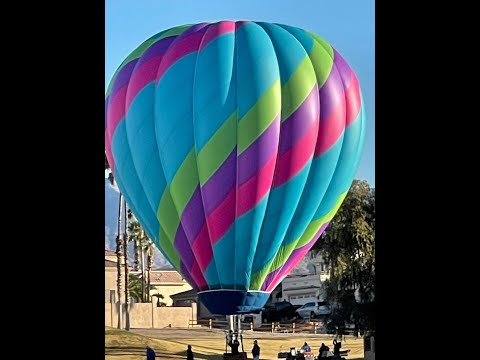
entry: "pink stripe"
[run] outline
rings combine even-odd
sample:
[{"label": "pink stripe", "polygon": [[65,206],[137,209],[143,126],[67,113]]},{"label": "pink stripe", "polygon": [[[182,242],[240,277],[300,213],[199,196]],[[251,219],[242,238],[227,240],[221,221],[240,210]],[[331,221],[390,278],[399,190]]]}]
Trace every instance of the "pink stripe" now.
[{"label": "pink stripe", "polygon": [[208,225],[208,229],[210,234],[210,240],[212,245],[216,243],[224,235],[234,222],[235,218],[235,188],[233,188],[218,207],[213,211],[210,214],[207,218]]},{"label": "pink stripe", "polygon": [[234,32],[235,30],[235,23],[231,21],[221,21],[223,22],[216,23],[211,25],[206,32],[200,46],[199,51],[203,50],[205,47],[215,39],[220,36],[227,33]]},{"label": "pink stripe", "polygon": [[158,68],[158,72],[156,77],[157,83],[168,69],[178,60],[182,57],[190,53],[197,51],[205,32],[200,31],[186,37],[182,39],[178,38],[178,42],[174,42],[171,47],[165,55],[163,60]]},{"label": "pink stripe", "polygon": [[299,172],[311,158],[314,152],[318,133],[318,122],[315,121],[305,135],[290,149],[279,157],[276,166],[273,187],[277,187],[285,183]]},{"label": "pink stripe", "polygon": [[110,99],[107,116],[107,123],[108,135],[111,142],[113,135],[117,126],[120,121],[124,116],[125,112],[125,99],[128,85],[125,85],[119,90],[113,99],[111,97]]},{"label": "pink stripe", "polygon": [[259,203],[270,189],[272,182],[277,158],[277,154],[275,153],[262,169],[261,169],[250,179],[238,188],[237,203],[237,217],[242,215]]},{"label": "pink stripe", "polygon": [[190,269],[190,274],[191,276],[194,280],[196,285],[201,289],[208,288],[208,286],[203,274],[198,265],[195,261]]},{"label": "pink stripe", "polygon": [[207,226],[208,225],[204,224],[200,232],[197,236],[192,243],[192,250],[195,255],[200,268],[203,272],[207,268],[210,262],[213,257],[212,246],[211,244]]},{"label": "pink stripe", "polygon": [[114,175],[115,163],[113,157],[113,155],[111,149],[111,143],[109,139],[107,131],[105,131],[105,146],[106,156],[112,172]]},{"label": "pink stripe", "polygon": [[336,142],[339,138],[343,132],[345,128],[345,121],[346,111],[345,104],[343,101],[336,105],[335,110],[331,113],[327,119],[323,120],[321,118],[318,133],[318,137],[316,145],[315,152],[314,156],[317,157],[323,154],[331,148]]},{"label": "pink stripe", "polygon": [[155,57],[154,57],[149,60],[141,65],[134,73],[130,80],[126,97],[126,104],[125,109],[127,112],[132,102],[137,95],[145,86],[151,82],[155,81],[157,71],[160,63],[164,55],[160,55]]},{"label": "pink stripe", "polygon": [[350,82],[350,85],[345,95],[346,97],[346,127],[348,127],[358,116],[361,107],[361,103],[359,83],[355,74],[352,70],[352,78]]},{"label": "pink stripe", "polygon": [[306,254],[307,254],[311,247],[307,246],[304,246],[297,254],[289,266],[285,268],[283,268],[277,273],[276,274],[274,278],[271,282],[266,291],[273,291],[274,288],[278,285],[277,282],[279,280],[286,274],[288,274],[298,263],[300,259],[304,258]]}]

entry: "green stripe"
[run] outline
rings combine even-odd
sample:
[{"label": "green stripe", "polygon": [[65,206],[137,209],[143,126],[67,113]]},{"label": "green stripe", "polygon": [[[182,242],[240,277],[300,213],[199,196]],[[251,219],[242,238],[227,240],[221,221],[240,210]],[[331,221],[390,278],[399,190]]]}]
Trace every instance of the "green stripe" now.
[{"label": "green stripe", "polygon": [[276,80],[272,86],[264,93],[258,101],[243,117],[238,123],[238,154],[242,153],[251,144],[258,138],[280,113],[281,109],[281,89],[280,80]]},{"label": "green stripe", "polygon": [[180,221],[176,208],[171,195],[170,187],[167,186],[162,196],[157,214],[157,217],[163,230],[165,233],[167,239],[173,244],[173,242],[178,225]]},{"label": "green stripe", "polygon": [[179,214],[182,214],[188,202],[192,196],[198,184],[198,176],[195,153],[193,147],[188,154],[172,180],[170,187],[171,194]]},{"label": "green stripe", "polygon": [[337,212],[348,192],[348,191],[341,194],[335,203],[333,207],[327,214],[320,218],[311,222],[303,234],[298,239],[280,247],[275,257],[261,270],[253,276],[250,288],[252,290],[259,290],[267,275],[283,266],[291,255],[293,251],[302,247],[311,241],[320,228],[327,222],[331,220]]},{"label": "green stripe", "polygon": [[173,28],[160,33],[147,40],[140,45],[131,53],[125,59],[117,69],[112,77],[112,79],[109,84],[105,97],[106,97],[110,94],[113,83],[119,71],[126,65],[131,61],[135,59],[140,57],[148,48],[152,44],[166,37],[171,36],[177,35],[181,33],[187,29],[191,27],[191,25],[184,25],[177,27]]},{"label": "green stripe", "polygon": [[221,165],[225,160],[234,148],[236,144],[237,116],[237,111],[235,110],[216,132],[200,151],[197,157],[198,170],[200,183],[203,186]]},{"label": "green stripe", "polygon": [[176,173],[170,185],[166,187],[162,196],[157,214],[159,220],[161,225],[164,229],[169,240],[173,243],[177,229],[180,223],[180,214],[182,214],[195,189],[198,185],[198,179],[194,149],[192,148]]},{"label": "green stripe", "polygon": [[282,115],[282,121],[288,118],[305,100],[315,85],[316,81],[316,75],[310,59],[307,55],[294,72],[288,81],[282,86],[282,103],[281,107]]},{"label": "green stripe", "polygon": [[330,73],[333,66],[333,59],[334,55],[332,46],[323,40],[323,39],[312,33],[308,33],[314,38],[314,44],[310,53],[309,56],[314,68],[317,77],[317,81],[319,88],[324,85]]},{"label": "green stripe", "polygon": [[160,228],[159,239],[160,245],[163,251],[164,251],[172,265],[176,269],[180,272],[180,260],[179,255],[175,248],[174,249],[173,244],[171,240],[170,240],[165,232],[161,226]]}]

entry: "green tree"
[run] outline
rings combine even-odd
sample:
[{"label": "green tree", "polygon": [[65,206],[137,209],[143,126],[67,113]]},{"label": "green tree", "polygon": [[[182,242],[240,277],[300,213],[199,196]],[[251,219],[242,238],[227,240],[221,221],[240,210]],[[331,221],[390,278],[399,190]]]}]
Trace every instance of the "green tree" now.
[{"label": "green tree", "polygon": [[[142,302],[142,279],[141,275],[137,274],[129,274],[129,284],[128,282],[130,297],[136,300],[134,301],[138,303]],[[155,296],[160,296],[161,300],[164,297],[160,294],[156,294]],[[154,290],[154,286],[150,286],[150,290]]]},{"label": "green tree", "polygon": [[[313,249],[320,252],[326,260],[330,273],[330,280],[326,283],[327,297],[332,301],[342,305],[343,309],[349,309],[344,316],[350,318],[345,320],[354,321],[363,327],[374,327],[374,319],[370,310],[359,310],[375,301],[375,192],[366,181],[354,180],[350,190],[340,208],[320,240],[315,244]],[[359,296],[359,301],[355,301],[355,293]],[[366,316],[371,318],[365,319]]]}]

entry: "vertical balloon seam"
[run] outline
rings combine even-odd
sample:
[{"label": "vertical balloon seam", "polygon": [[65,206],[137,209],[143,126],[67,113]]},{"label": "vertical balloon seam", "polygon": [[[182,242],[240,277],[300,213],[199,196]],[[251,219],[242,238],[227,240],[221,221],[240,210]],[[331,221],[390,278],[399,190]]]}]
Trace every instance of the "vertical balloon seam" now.
[{"label": "vertical balloon seam", "polygon": [[[271,270],[272,265],[277,261],[279,261],[285,264],[288,259],[297,248],[299,242],[301,238],[301,237],[287,244],[282,244],[282,245],[277,252],[276,256],[268,263],[266,267],[268,269],[265,273],[263,268],[257,273],[262,276],[263,279],[258,282],[261,289],[264,285],[263,282],[267,279],[267,275],[271,272],[277,271],[281,271],[282,266],[279,268]],[[280,249],[282,251],[284,260],[280,261],[281,260],[276,257],[280,253]],[[311,38],[316,42],[323,48],[328,52],[325,48],[322,43],[319,43],[315,38]],[[335,66],[334,62],[332,62],[332,68],[330,74],[333,70],[333,66]],[[319,97],[319,104],[321,108],[320,100],[321,102],[321,97]],[[319,206],[321,205],[322,199],[319,200]],[[311,223],[311,220],[309,225],[308,223],[306,230]],[[292,33],[292,36],[296,37]],[[313,212],[312,216],[315,214]],[[304,230],[303,234],[306,232]],[[319,91],[321,90],[319,87]],[[315,234],[312,235],[315,236]]]},{"label": "vertical balloon seam", "polygon": [[[256,252],[259,242],[261,238],[261,234],[268,208],[272,187],[275,181],[275,177],[278,159],[279,155],[278,153],[278,149],[282,135],[279,129],[278,137],[279,135],[279,139],[276,151],[275,160],[272,179],[269,190],[265,196],[266,200],[265,208],[262,215],[262,222],[260,226],[260,229],[256,238],[254,252],[251,262],[250,260],[247,264],[250,274],[247,278],[248,283],[245,285],[248,291],[250,289],[251,277],[251,273],[255,259]],[[254,22],[254,24],[260,28],[267,36],[270,42],[274,55],[279,76],[280,86],[281,86],[281,80],[280,67],[278,63],[277,54],[273,42],[270,37],[270,34],[258,23]],[[280,94],[278,94],[280,98],[280,122],[281,120],[281,110],[282,98],[281,87],[280,88]]]},{"label": "vertical balloon seam", "polygon": [[[279,27],[283,30],[284,30],[297,41],[302,48],[305,52],[306,54],[306,58],[309,58],[308,56],[308,52],[307,51],[301,43],[291,32],[275,23],[274,25]],[[258,273],[263,271],[261,269],[260,271],[254,274],[253,273],[254,280],[254,284],[251,284],[253,288],[256,288],[261,289],[261,285],[262,281],[259,281],[258,277]],[[282,243],[280,243],[280,245],[275,252],[275,254],[272,259],[271,261],[277,257],[278,253],[281,249]],[[291,109],[293,110],[292,115],[296,110],[305,100],[304,98],[303,100],[295,109]],[[317,83],[316,78],[313,84],[314,88]],[[269,267],[270,263],[271,262],[267,263],[266,267]],[[292,218],[292,220],[295,212],[295,211],[293,211]],[[280,136],[281,138],[282,134],[280,131]],[[281,143],[279,140],[279,147]],[[275,178],[277,175],[277,173],[275,173]],[[287,119],[282,119],[282,121],[283,121]],[[310,63],[311,65],[311,63],[310,59],[309,59]],[[309,167],[309,173],[310,171],[311,167],[310,169]],[[297,207],[299,203],[298,201],[297,205]],[[305,182],[304,186],[307,183]],[[307,92],[307,96],[308,98],[308,94]],[[298,175],[299,173],[295,174]],[[299,200],[300,202],[300,197]]]},{"label": "vertical balloon seam", "polygon": [[[267,113],[267,117],[263,114],[261,120],[256,116],[253,118],[257,124],[259,123],[262,125],[256,129],[260,130],[255,133],[254,137],[250,136],[251,137],[246,145],[242,146],[244,149],[238,150],[240,146],[237,148],[239,159],[241,154],[246,153],[249,149],[253,149],[253,146],[258,143],[262,136],[267,135],[270,128],[272,127],[279,126],[279,124],[275,124],[276,121],[280,122],[281,102],[281,98],[277,105],[279,106],[278,113],[274,110],[275,114],[273,115]],[[271,96],[277,97],[281,97],[280,75],[278,72],[278,79],[273,82],[273,84],[260,94],[257,100],[243,116],[238,126],[246,125],[241,121],[245,121],[257,108],[266,108],[266,103]],[[265,221],[266,211],[268,202],[270,195],[270,189],[273,182],[274,168],[271,171],[271,178],[268,190],[254,203],[249,205],[247,210],[240,214],[237,214],[235,223],[244,216],[246,216],[256,209],[264,208],[261,214],[262,217],[261,222]],[[278,71],[278,62],[273,44],[269,36],[261,26],[254,22],[248,22],[248,24],[252,24],[257,30],[265,34],[265,41],[268,41],[270,45],[274,55],[272,59],[274,59],[277,65],[277,73]],[[260,230],[255,237],[255,241],[251,241],[247,250],[248,255],[252,253],[255,254],[256,247],[260,238]],[[235,248],[239,249],[239,242],[238,234],[236,231],[235,240]],[[244,283],[242,287],[249,291],[249,285]],[[237,184],[239,183],[238,176],[241,176],[240,172],[237,170]],[[253,179],[260,174],[258,173],[252,175],[251,179]],[[236,285],[239,282],[235,276],[234,281]],[[247,255],[246,263],[251,263]],[[256,183],[257,191],[260,184],[261,183]],[[236,45],[236,49],[240,51],[240,47]],[[276,161],[278,153],[274,156]],[[273,166],[276,167],[275,162],[273,162]],[[260,172],[265,166],[258,170]],[[275,151],[278,152],[278,145]],[[273,116],[271,121],[269,116]],[[246,280],[250,276],[245,276]],[[264,176],[269,176],[270,170],[269,173]],[[237,210],[239,209],[237,201]],[[245,269],[244,271],[245,275],[247,273]],[[278,83],[278,90],[276,88]],[[243,22],[240,26],[244,25]],[[238,170],[238,162],[237,163],[237,168]],[[253,257],[251,262],[253,263]],[[236,262],[237,255],[235,259]],[[235,274],[236,276],[236,269]]]},{"label": "vertical balloon seam", "polygon": [[[235,21],[234,42],[234,54],[235,74],[236,78],[235,81],[236,93],[235,91],[236,99],[236,120],[235,124],[236,128],[236,145],[235,149],[236,153],[235,166],[235,182],[234,186],[235,192],[234,216],[233,229],[234,245],[233,258],[236,259],[237,238],[236,234],[237,230],[238,206],[238,181],[239,149],[239,136],[238,125],[240,113],[238,109],[239,109],[239,103],[238,99],[239,93],[238,89],[239,85],[238,78],[238,67],[239,69],[238,56],[239,48],[237,42],[238,38],[237,35],[238,27],[238,23],[239,22]],[[234,275],[233,280],[235,290],[236,288],[236,265],[234,262]]]},{"label": "vertical balloon seam", "polygon": [[[178,220],[178,228],[172,235],[168,235],[166,231],[164,232],[168,240],[179,255],[181,264],[184,265],[180,272],[186,272],[194,281],[199,288],[202,288],[201,284],[198,284],[195,276],[191,272],[191,268],[193,264],[187,265],[183,260],[180,252],[175,245],[175,237],[177,232],[181,231],[185,232],[181,219],[181,214],[177,208],[177,205],[175,204],[171,190],[172,183],[174,182],[175,176],[174,176],[171,181],[167,183],[158,205],[157,216],[159,219],[160,224],[162,227],[162,222],[160,218],[160,211],[163,205],[168,199],[164,197],[170,197],[173,207],[172,211],[176,213]],[[157,121],[154,121],[155,129],[155,138],[157,145],[157,150],[159,154],[161,169],[166,179],[166,175],[163,162],[160,153],[160,149],[158,141],[158,131],[160,131],[157,125]],[[184,39],[180,36],[192,27],[189,27],[176,37],[176,38],[169,46],[166,53],[181,39]],[[161,65],[165,58],[164,56],[158,64],[156,79],[158,77],[158,73],[161,69]],[[161,79],[157,79],[155,88],[154,99],[156,99],[158,86]],[[154,119],[156,119],[156,113],[158,110],[155,101],[154,106]],[[188,157],[188,155],[177,171],[181,169]],[[197,259],[193,255],[193,261],[197,263]]]},{"label": "vertical balloon seam", "polygon": [[[283,110],[284,100],[285,90],[288,85],[289,81],[295,76],[295,72],[302,66],[303,61],[309,57],[306,51],[305,52],[305,58],[298,64],[296,69],[290,75],[290,79],[282,79],[280,83],[283,83],[281,91],[282,106],[279,137],[276,162],[272,184],[271,191],[280,186],[275,186],[276,180],[278,177],[278,171],[279,159],[281,156],[280,147],[282,143],[282,136],[286,136],[281,131],[282,126],[287,119],[294,114],[297,109],[301,106],[308,97],[309,93],[314,89],[317,83],[315,78],[313,85],[313,88],[306,92],[306,97],[292,108],[287,114]],[[269,24],[260,23],[260,25],[270,38],[275,35],[272,33],[270,33],[270,29],[264,29]],[[287,182],[295,177],[300,174],[311,161],[307,159],[307,162],[302,166],[301,170],[292,176]],[[265,232],[265,217],[261,227],[259,236],[259,240]],[[298,44],[301,48],[305,50],[301,43],[293,36],[287,32]],[[280,248],[281,244],[280,243],[275,252],[275,255],[271,258],[274,259]],[[265,213],[266,215],[269,211],[269,202],[267,202]],[[278,52],[273,41],[272,40],[272,45],[275,52]],[[282,30],[280,31],[286,31],[282,28],[275,24],[271,24],[274,26]],[[279,68],[279,74],[280,72],[280,65],[278,61],[278,56],[276,56],[277,60],[277,65]],[[251,277],[250,275],[248,287],[251,288]],[[264,254],[255,253],[255,257],[262,255],[262,256],[266,254]],[[292,212],[292,218],[295,211],[294,209]],[[252,264],[252,266],[255,262],[255,258]],[[289,102],[293,101],[290,98]],[[296,205],[298,207],[298,201]],[[310,171],[310,168],[307,170]],[[297,199],[300,200],[300,197]]]},{"label": "vertical balloon seam", "polygon": [[[172,242],[175,248],[180,252],[179,246],[177,241],[177,235],[182,231],[186,238],[189,249],[193,256],[193,263],[188,266],[185,266],[185,271],[189,272],[194,278],[199,277],[203,278],[207,287],[209,287],[208,283],[201,272],[192,270],[196,268],[200,269],[199,262],[196,255],[192,250],[189,237],[185,228],[184,220],[182,218],[183,212],[186,208],[194,196],[195,190],[188,198],[182,209],[179,208],[178,200],[173,194],[172,189],[183,175],[182,173],[188,164],[190,155],[189,154],[194,152],[194,147],[187,153],[187,157],[183,161],[165,190],[166,192],[168,189],[175,210],[178,216],[178,223],[176,226],[175,234],[173,235]],[[157,72],[157,89],[164,75],[179,61],[186,56],[193,53],[197,53],[197,50],[190,53],[184,54],[178,58],[167,67],[159,79]],[[187,33],[187,32],[180,34],[171,45],[171,47],[177,44],[189,36],[199,31],[205,27],[205,25],[199,29],[195,29],[193,33]],[[159,71],[163,70],[161,64],[159,64]],[[163,163],[161,160],[162,167],[163,169]],[[163,62],[163,58],[161,62]],[[158,130],[156,130],[157,134]]]},{"label": "vertical balloon seam", "polygon": [[[158,235],[152,239],[162,253],[171,264],[180,271],[181,260],[179,254],[177,254],[178,260],[170,257],[160,244],[160,241],[161,225],[156,213],[155,207],[159,204],[153,205],[147,194],[145,193],[146,197],[150,204],[155,218],[159,225]],[[143,53],[140,55],[139,60],[136,64],[133,70],[127,86],[127,95],[128,95],[133,78],[142,65],[141,61],[151,48],[166,38],[158,35],[155,41],[145,48]],[[127,124],[129,118],[130,110],[141,90],[145,89],[151,82],[146,84],[134,94],[130,103],[126,102],[125,117]],[[140,173],[135,158],[132,153],[133,164],[143,189],[144,189],[144,184]],[[130,148],[130,152],[132,152],[131,139],[133,135],[128,131],[129,127],[126,128],[127,142]],[[153,133],[152,136],[156,144],[156,139]],[[172,246],[172,252],[176,253],[175,249]],[[153,152],[150,158],[154,156]],[[152,119],[153,125],[155,121]],[[156,90],[153,87],[153,92]],[[156,150],[157,147],[154,145]]]},{"label": "vertical balloon seam", "polygon": [[[131,150],[129,137],[129,133],[127,128],[125,125],[125,135],[127,139],[125,146],[128,150],[132,159],[133,169],[134,169],[139,182],[141,186],[141,190],[150,205],[153,214],[156,221],[159,222],[155,215],[155,211],[148,200],[146,193],[144,192],[143,185],[138,172]],[[138,64],[137,62],[130,76],[126,85],[127,89],[126,94],[128,91],[128,89],[131,83],[131,79]],[[153,42],[148,46],[144,47],[143,52],[139,54],[139,60],[145,53],[155,42]],[[128,114],[127,104],[126,101],[124,105],[125,107],[125,115],[124,120],[126,125]],[[165,257],[171,262],[172,260],[174,265],[176,261],[168,256]],[[133,210],[132,203],[130,206]]]},{"label": "vertical balloon seam", "polygon": [[[195,128],[194,124],[195,120],[195,108],[194,110],[195,102],[195,94],[194,92],[196,88],[195,83],[198,61],[198,55],[195,62],[194,76],[193,81],[193,86],[192,97],[193,95],[192,104],[192,116],[193,136],[195,160],[197,163],[198,159],[198,155],[196,151],[195,140]],[[209,239],[209,243],[211,248],[212,254],[214,253],[214,249],[211,240],[209,225],[207,218],[207,213],[205,209],[205,203],[203,195],[202,190],[201,178],[199,173],[198,164],[197,167],[197,175],[199,180],[199,184],[200,198],[201,199],[204,216],[204,220],[207,231],[207,235]],[[220,280],[220,275],[217,268],[214,255],[211,257],[210,264],[205,268],[204,272],[208,267],[212,266],[215,268],[215,272],[219,280],[219,284],[220,288],[224,288],[223,287]],[[198,52],[202,49],[203,51],[203,46],[206,35],[208,31],[208,29],[204,34],[199,44]],[[207,282],[208,288],[211,289],[211,284],[208,284],[208,280]],[[211,23],[208,28],[211,29]]]}]

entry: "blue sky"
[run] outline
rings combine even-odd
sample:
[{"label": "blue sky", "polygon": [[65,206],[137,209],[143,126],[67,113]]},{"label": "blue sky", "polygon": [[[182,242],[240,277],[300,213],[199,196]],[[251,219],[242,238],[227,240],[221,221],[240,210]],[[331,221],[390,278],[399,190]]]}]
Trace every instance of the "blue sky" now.
[{"label": "blue sky", "polygon": [[367,113],[367,130],[364,153],[355,178],[367,180],[371,186],[375,186],[375,47],[374,0],[244,0],[240,1],[224,0],[106,0],[105,5],[106,26],[105,31],[105,90],[116,69],[125,57],[138,45],[151,36],[165,29],[179,25],[207,21],[232,20],[246,20],[282,23],[307,29],[321,36],[342,54],[356,72],[361,85]]}]

